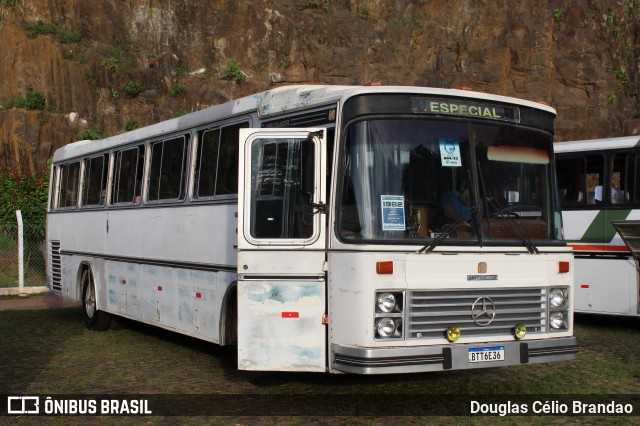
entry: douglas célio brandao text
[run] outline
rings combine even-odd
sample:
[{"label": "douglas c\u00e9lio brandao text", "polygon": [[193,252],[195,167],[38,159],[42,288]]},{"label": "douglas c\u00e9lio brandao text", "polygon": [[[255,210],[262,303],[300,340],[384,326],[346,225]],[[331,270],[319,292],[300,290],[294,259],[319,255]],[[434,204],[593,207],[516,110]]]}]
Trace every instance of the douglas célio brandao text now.
[{"label": "douglas c\u00e9lio brandao text", "polygon": [[527,403],[515,402],[507,401],[503,403],[488,403],[472,400],[470,403],[470,414],[489,415],[497,415],[502,416],[528,414],[540,415],[555,414],[578,415],[629,415],[634,413],[634,408],[633,404],[627,403],[619,403],[614,401],[594,403],[575,400],[569,402],[551,401],[547,400],[543,401],[535,401]]}]

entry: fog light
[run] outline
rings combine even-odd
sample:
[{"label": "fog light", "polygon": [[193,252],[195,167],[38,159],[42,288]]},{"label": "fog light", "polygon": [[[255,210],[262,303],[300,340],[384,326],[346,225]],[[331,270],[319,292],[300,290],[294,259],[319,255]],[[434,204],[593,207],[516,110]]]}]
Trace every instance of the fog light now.
[{"label": "fog light", "polygon": [[519,340],[524,338],[526,336],[527,330],[525,325],[521,324],[517,324],[514,328],[514,332],[515,338]]},{"label": "fog light", "polygon": [[395,334],[396,330],[396,324],[394,320],[390,318],[382,318],[377,320],[376,325],[378,336],[385,338],[386,337],[391,337]]},{"label": "fog light", "polygon": [[550,314],[549,319],[549,323],[552,329],[559,329],[564,328],[565,324],[565,318],[563,313],[561,312],[554,312]]},{"label": "fog light", "polygon": [[461,334],[461,333],[460,329],[456,326],[450,326],[446,331],[446,337],[449,342],[454,342],[458,340]]}]

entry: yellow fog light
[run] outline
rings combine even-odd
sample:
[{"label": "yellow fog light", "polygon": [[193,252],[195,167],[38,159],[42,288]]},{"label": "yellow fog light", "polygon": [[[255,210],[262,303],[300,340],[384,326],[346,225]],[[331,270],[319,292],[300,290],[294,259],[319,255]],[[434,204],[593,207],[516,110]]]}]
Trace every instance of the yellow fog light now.
[{"label": "yellow fog light", "polygon": [[446,337],[448,341],[453,342],[457,341],[460,337],[461,333],[460,329],[456,326],[450,326],[446,331]]},{"label": "yellow fog light", "polygon": [[517,324],[514,328],[514,332],[515,338],[519,340],[524,338],[526,336],[527,330],[525,325],[521,324]]}]

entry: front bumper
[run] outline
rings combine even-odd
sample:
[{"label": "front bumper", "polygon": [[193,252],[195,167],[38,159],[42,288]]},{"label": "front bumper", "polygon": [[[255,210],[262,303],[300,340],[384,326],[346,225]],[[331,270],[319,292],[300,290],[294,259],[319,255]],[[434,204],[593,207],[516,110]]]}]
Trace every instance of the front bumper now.
[{"label": "front bumper", "polygon": [[[331,369],[343,372],[363,374],[383,374],[454,370],[497,367],[571,360],[576,358],[578,350],[577,342],[575,337],[536,340],[466,344],[408,347],[378,348],[364,348],[331,344]],[[504,346],[505,359],[501,361],[469,363],[469,348]]]}]

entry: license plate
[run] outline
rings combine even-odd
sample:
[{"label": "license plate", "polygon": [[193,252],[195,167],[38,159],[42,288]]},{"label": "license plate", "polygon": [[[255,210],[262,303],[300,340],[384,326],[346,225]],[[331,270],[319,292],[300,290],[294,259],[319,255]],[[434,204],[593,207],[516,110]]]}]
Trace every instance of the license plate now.
[{"label": "license plate", "polygon": [[505,358],[504,350],[504,346],[498,346],[494,347],[490,347],[472,348],[468,349],[469,362],[473,363],[480,362],[488,362],[503,361]]}]

